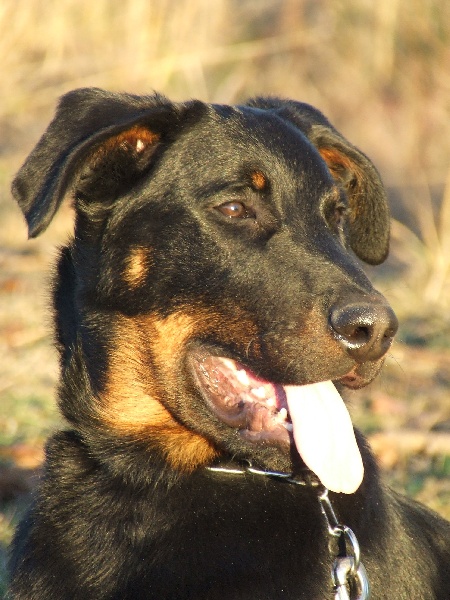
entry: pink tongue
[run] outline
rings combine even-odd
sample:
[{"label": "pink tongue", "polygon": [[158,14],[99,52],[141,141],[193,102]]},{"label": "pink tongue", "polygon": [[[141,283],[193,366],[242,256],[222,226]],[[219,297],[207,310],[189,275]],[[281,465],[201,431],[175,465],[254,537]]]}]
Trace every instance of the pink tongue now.
[{"label": "pink tongue", "polygon": [[364,471],[362,460],[355,438],[352,423],[346,407],[340,395],[331,381],[302,386],[284,386],[290,415],[292,421],[294,440],[298,451],[306,465],[317,475],[324,486],[332,491],[350,494],[355,492],[362,482]]}]

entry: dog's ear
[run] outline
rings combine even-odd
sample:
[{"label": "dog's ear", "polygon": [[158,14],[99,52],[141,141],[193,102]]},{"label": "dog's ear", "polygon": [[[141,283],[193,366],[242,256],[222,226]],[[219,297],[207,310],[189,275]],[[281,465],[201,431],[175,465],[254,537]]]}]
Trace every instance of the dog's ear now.
[{"label": "dog's ear", "polygon": [[319,125],[312,125],[310,139],[314,144],[327,165],[333,177],[346,190],[349,201],[349,245],[359,258],[369,264],[380,264],[386,259],[389,251],[390,219],[389,210],[385,191],[379,175],[372,162],[362,153],[349,143],[332,129]]},{"label": "dog's ear", "polygon": [[349,245],[360,259],[370,264],[379,264],[386,259],[389,249],[390,217],[386,194],[379,174],[372,162],[360,151],[346,140],[329,122],[320,111],[307,104],[274,98],[258,98],[250,101],[249,105],[272,111],[282,118],[291,122],[303,132],[318,150],[335,180],[346,190],[349,200],[350,213],[349,218]]},{"label": "dog's ear", "polygon": [[70,193],[86,202],[106,198],[110,201],[121,192],[138,180],[147,169],[164,133],[177,122],[179,115],[177,106],[158,95],[145,97],[112,93],[94,88],[87,88],[73,91],[62,97],[54,119],[18,173],[12,185],[12,193],[17,200],[26,218],[30,237],[35,237],[47,228],[65,196]]}]

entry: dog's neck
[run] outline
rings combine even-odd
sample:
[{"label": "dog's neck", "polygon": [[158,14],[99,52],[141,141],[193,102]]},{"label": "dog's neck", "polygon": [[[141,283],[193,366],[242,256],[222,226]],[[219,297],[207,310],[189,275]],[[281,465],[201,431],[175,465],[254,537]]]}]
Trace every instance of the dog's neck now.
[{"label": "dog's neck", "polygon": [[336,600],[347,599],[368,600],[370,593],[369,581],[364,566],[360,560],[360,550],[358,541],[353,531],[347,526],[339,522],[327,490],[321,483],[315,474],[308,469],[304,469],[295,474],[276,471],[264,470],[252,466],[251,462],[247,461],[243,463],[218,463],[205,468],[213,474],[232,476],[242,476],[249,475],[267,477],[280,482],[307,487],[312,489],[316,492],[321,512],[323,516],[329,538],[330,558],[332,563],[331,572],[331,587]]}]

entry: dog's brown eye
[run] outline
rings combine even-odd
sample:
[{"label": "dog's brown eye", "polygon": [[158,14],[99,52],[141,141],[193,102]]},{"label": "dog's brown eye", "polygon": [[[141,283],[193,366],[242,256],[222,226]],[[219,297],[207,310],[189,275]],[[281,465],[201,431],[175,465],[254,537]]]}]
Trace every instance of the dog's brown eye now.
[{"label": "dog's brown eye", "polygon": [[248,218],[254,216],[252,212],[242,203],[237,201],[235,202],[228,202],[221,205],[217,207],[220,212],[225,216],[232,218]]}]

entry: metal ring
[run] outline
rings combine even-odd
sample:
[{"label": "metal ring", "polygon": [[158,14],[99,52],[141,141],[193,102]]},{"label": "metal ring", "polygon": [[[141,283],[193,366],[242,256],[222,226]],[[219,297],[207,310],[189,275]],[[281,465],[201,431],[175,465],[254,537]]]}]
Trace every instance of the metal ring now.
[{"label": "metal ring", "polygon": [[354,578],[356,576],[360,565],[360,549],[358,541],[353,531],[348,527],[344,525],[338,525],[339,528],[345,537],[348,541],[351,548],[351,555],[354,560],[351,570],[351,574]]},{"label": "metal ring", "polygon": [[369,600],[370,596],[370,587],[369,582],[366,571],[363,564],[361,562],[357,571],[356,577],[358,580],[360,588],[359,596],[358,596],[357,600]]},{"label": "metal ring", "polygon": [[334,591],[337,593],[336,598],[349,598],[347,587],[349,587],[351,592],[356,592],[357,596],[352,593],[351,597],[355,600],[368,600],[370,595],[370,588],[366,570],[361,562],[359,567],[355,573],[353,573],[355,561],[352,557],[347,556],[336,559],[333,566],[332,573],[332,579],[334,583]]}]

